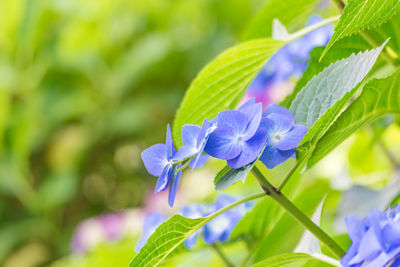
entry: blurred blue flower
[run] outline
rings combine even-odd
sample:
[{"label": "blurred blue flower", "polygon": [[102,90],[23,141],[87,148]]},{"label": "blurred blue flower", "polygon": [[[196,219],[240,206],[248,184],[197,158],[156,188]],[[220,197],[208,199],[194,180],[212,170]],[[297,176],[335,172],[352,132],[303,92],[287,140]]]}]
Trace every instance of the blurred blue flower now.
[{"label": "blurred blue flower", "polygon": [[[212,220],[204,226],[204,240],[207,244],[211,244],[217,241],[221,242],[225,242],[229,240],[229,237],[234,228],[239,221],[249,209],[253,205],[250,203],[244,203],[233,208],[221,214]],[[209,212],[210,214],[215,212],[221,209],[238,200],[238,198],[224,194],[220,194],[215,203],[210,206]]]},{"label": "blurred blue flower", "polygon": [[166,140],[166,144],[158,144],[154,145],[147,149],[143,151],[141,156],[145,166],[149,173],[155,176],[159,177],[156,185],[155,192],[157,193],[166,190],[170,185],[169,197],[168,202],[171,207],[173,206],[177,189],[178,187],[181,175],[181,171],[178,172],[177,170],[181,165],[174,163],[172,159],[176,151],[175,150],[173,142],[170,127],[168,123],[167,129]]},{"label": "blurred blue flower", "polygon": [[217,117],[217,127],[210,135],[204,150],[205,152],[214,157],[227,161],[228,166],[235,168],[239,168],[250,163],[256,159],[264,146],[266,139],[266,133],[265,129],[259,127],[262,116],[262,107],[261,103],[254,103],[256,99],[252,99],[236,110],[221,111]]},{"label": "blurred blue flower", "polygon": [[142,247],[144,246],[148,239],[154,232],[157,228],[160,225],[165,221],[166,221],[167,217],[160,213],[156,212],[152,213],[151,213],[146,216],[143,228],[142,236],[141,237],[136,245],[135,250],[137,252],[139,252]]},{"label": "blurred blue flower", "polygon": [[203,123],[202,127],[195,125],[187,124],[182,127],[182,139],[183,145],[175,154],[172,159],[176,161],[195,156],[189,165],[193,171],[194,168],[201,168],[206,162],[209,157],[208,155],[203,154],[204,148],[211,133],[216,127],[212,123],[205,119]]},{"label": "blurred blue flower", "polygon": [[295,155],[295,149],[303,138],[307,131],[307,127],[299,124],[295,124],[294,118],[291,112],[285,108],[274,104],[270,104],[263,114],[261,125],[261,127],[265,129],[267,133],[267,145],[260,159],[268,168],[273,168]]},{"label": "blurred blue flower", "polygon": [[[205,212],[205,208],[203,205],[195,204],[191,204],[193,205],[183,207],[182,212],[183,216],[188,218],[195,219],[203,217],[207,215]],[[193,234],[184,241],[185,247],[188,249],[190,249],[196,244],[198,236],[200,235],[202,230],[200,229]]]},{"label": "blurred blue flower", "polygon": [[[272,97],[268,93],[269,89],[278,86],[292,77],[301,75],[305,70],[308,64],[309,58],[309,53],[315,46],[323,46],[327,44],[333,32],[333,25],[327,25],[317,29],[298,39],[286,45],[274,54],[250,85],[248,89],[248,95],[251,97],[256,97],[257,101],[266,104],[270,104]],[[312,15],[306,25],[312,25],[319,22],[323,19],[316,15]]]},{"label": "blurred blue flower", "polygon": [[369,267],[392,266],[399,266],[400,256],[400,204],[392,208],[389,208],[385,213],[378,210],[372,210],[367,217],[363,220],[356,216],[346,216],[346,225],[348,230],[348,234],[352,242],[352,243],[346,254],[341,258],[341,264],[345,267],[356,267],[361,266]]}]

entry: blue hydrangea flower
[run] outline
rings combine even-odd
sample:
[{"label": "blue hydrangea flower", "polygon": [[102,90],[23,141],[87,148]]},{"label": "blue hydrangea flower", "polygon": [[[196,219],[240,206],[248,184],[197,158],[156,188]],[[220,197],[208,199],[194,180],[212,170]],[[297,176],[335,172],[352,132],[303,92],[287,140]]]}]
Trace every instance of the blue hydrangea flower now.
[{"label": "blue hydrangea flower", "polygon": [[[205,212],[204,207],[205,206],[197,204],[193,204],[189,206],[184,206],[182,210],[182,214],[183,216],[188,218],[195,219],[207,216]],[[190,249],[196,244],[198,236],[202,233],[202,229],[200,229],[193,234],[184,241],[184,244],[187,249]]]},{"label": "blue hydrangea flower", "polygon": [[[235,226],[248,210],[252,206],[251,203],[244,203],[229,210],[223,213],[212,220],[204,226],[204,240],[207,244],[211,244],[217,241],[221,242],[225,242],[229,240],[229,237]],[[216,201],[209,209],[210,214],[219,210],[239,199],[229,195],[222,194],[218,196]]]},{"label": "blue hydrangea flower", "polygon": [[211,133],[217,127],[205,119],[203,123],[202,127],[195,125],[188,124],[183,126],[182,131],[182,139],[183,145],[177,152],[173,157],[174,161],[180,160],[194,156],[193,160],[192,160],[189,165],[193,171],[194,168],[201,168],[205,164],[209,157],[208,155],[203,154],[204,148]]},{"label": "blue hydrangea flower", "polygon": [[348,234],[352,242],[352,243],[346,254],[341,258],[341,264],[345,267],[357,267],[361,266],[366,267],[395,266],[399,266],[400,256],[400,204],[391,209],[389,208],[385,213],[378,210],[372,210],[367,217],[363,220],[356,216],[346,216],[346,225],[348,230]]},{"label": "blue hydrangea flower", "polygon": [[350,216],[346,217],[346,223],[349,233],[350,238],[352,241],[352,245],[347,253],[342,259],[343,264],[348,264],[352,267],[354,263],[367,264],[364,266],[383,266],[387,263],[396,260],[400,253],[400,206],[397,206],[392,209],[389,209],[385,212],[381,212],[373,209],[364,221],[355,216]]},{"label": "blue hydrangea flower", "polygon": [[167,129],[166,140],[166,144],[158,144],[154,145],[147,149],[142,152],[142,159],[146,168],[151,175],[159,177],[156,185],[155,192],[156,193],[163,191],[170,187],[169,193],[169,197],[168,202],[171,207],[173,206],[177,190],[181,176],[181,171],[178,172],[177,170],[180,166],[179,164],[175,164],[172,159],[176,151],[175,150],[173,142],[170,127],[168,123]]},{"label": "blue hydrangea flower", "polygon": [[144,246],[148,239],[154,232],[159,225],[166,221],[167,217],[160,213],[156,212],[147,215],[144,222],[142,235],[137,244],[136,243],[135,252],[139,252],[142,247]]},{"label": "blue hydrangea flower", "polygon": [[[277,52],[271,58],[249,86],[247,94],[251,97],[256,97],[257,101],[266,104],[271,103],[273,96],[269,94],[270,89],[279,86],[290,78],[292,77],[299,76],[304,72],[308,64],[309,58],[309,53],[315,46],[323,46],[327,44],[333,32],[333,25],[327,25],[317,29],[298,39],[286,45]],[[306,25],[312,25],[321,21],[321,17],[314,15],[312,15]]]},{"label": "blue hydrangea flower", "polygon": [[294,118],[291,112],[286,108],[273,104],[268,106],[263,115],[261,127],[265,129],[267,133],[267,145],[260,159],[267,168],[273,168],[287,160],[289,158],[295,156],[295,149],[298,145],[308,130],[304,125],[295,124]]},{"label": "blue hydrangea flower", "polygon": [[217,117],[217,127],[210,135],[204,150],[205,152],[214,157],[227,161],[228,166],[235,168],[239,168],[252,162],[257,158],[265,144],[266,138],[266,132],[264,128],[259,127],[262,116],[262,106],[260,103],[256,104],[254,98],[244,104],[237,110],[230,110],[220,112]]}]

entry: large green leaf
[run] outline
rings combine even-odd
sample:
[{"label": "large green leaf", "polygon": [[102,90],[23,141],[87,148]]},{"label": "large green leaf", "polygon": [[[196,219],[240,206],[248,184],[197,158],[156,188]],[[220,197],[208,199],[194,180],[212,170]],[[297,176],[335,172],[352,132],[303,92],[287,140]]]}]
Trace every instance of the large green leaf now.
[{"label": "large green leaf", "polygon": [[187,218],[180,215],[175,215],[159,226],[156,230],[150,237],[146,243],[129,265],[131,267],[144,267],[149,266],[153,267],[158,265],[190,236],[207,223],[219,215],[228,210],[247,201],[266,196],[263,192],[237,201],[223,208],[204,218],[192,219]]},{"label": "large green leaf", "polygon": [[337,42],[335,46],[331,49],[328,52],[321,60],[319,60],[324,49],[324,47],[315,47],[310,53],[310,59],[307,68],[298,81],[292,93],[285,98],[280,104],[281,105],[289,108],[292,102],[303,87],[315,76],[321,72],[327,67],[331,64],[341,59],[349,57],[351,54],[356,53],[367,50],[372,48],[360,35],[355,35],[350,37],[345,38]]},{"label": "large green leaf", "polygon": [[192,83],[187,92],[176,115],[173,130],[175,142],[179,147],[181,144],[181,129],[184,124],[201,124],[205,118],[210,119],[216,116],[220,111],[228,109],[234,108],[245,92],[246,88],[265,63],[284,43],[284,42],[266,38],[252,40],[238,45],[225,51],[203,69],[198,75]]},{"label": "large green leaf", "polygon": [[309,166],[313,165],[358,129],[363,126],[382,116],[391,113],[400,113],[400,70],[397,70],[394,74],[387,78],[383,79],[376,79],[372,80],[366,84],[361,95],[347,108],[319,141],[309,161]]},{"label": "large green leaf", "polygon": [[131,267],[138,266],[136,267],[156,266],[172,252],[186,239],[206,223],[207,218],[191,219],[179,215],[175,215],[169,219],[157,228],[155,232],[151,236],[145,245],[140,251],[129,265]]},{"label": "large green leaf", "polygon": [[[306,266],[302,264],[304,264],[317,261],[321,262],[321,261],[307,254],[303,253],[284,253],[270,258],[252,265],[252,267],[275,267],[279,266],[288,267],[293,267]],[[329,263],[328,266],[330,266]]]},{"label": "large green leaf", "polygon": [[244,39],[249,40],[247,39],[270,37],[272,32],[272,21],[276,18],[286,26],[289,30],[293,30],[302,26],[320,1],[318,0],[288,0],[284,1],[278,0],[270,0],[265,5],[250,22],[247,30],[244,35]]},{"label": "large green leaf", "polygon": [[350,36],[363,30],[379,26],[387,21],[398,12],[400,11],[400,1],[396,0],[349,0],[339,21],[335,28],[334,34],[331,39],[322,55],[322,58],[328,50],[334,45],[334,43],[346,36]]}]

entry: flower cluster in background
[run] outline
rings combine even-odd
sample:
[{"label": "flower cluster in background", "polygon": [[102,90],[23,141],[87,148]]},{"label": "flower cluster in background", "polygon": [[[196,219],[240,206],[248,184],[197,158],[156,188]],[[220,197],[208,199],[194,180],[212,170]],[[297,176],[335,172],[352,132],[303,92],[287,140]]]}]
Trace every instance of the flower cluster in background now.
[{"label": "flower cluster in background", "polygon": [[[257,101],[267,105],[271,103],[276,103],[283,99],[285,93],[289,93],[290,88],[285,89],[284,83],[292,77],[300,76],[305,70],[308,64],[309,58],[309,53],[314,47],[327,45],[333,32],[333,25],[327,25],[317,29],[302,37],[286,45],[276,53],[275,53],[250,85],[247,92],[247,97],[251,98],[255,97]],[[322,20],[319,16],[314,15],[309,18],[308,25],[311,25],[317,23]]]},{"label": "flower cluster in background", "polygon": [[[229,240],[229,237],[233,229],[246,212],[252,207],[252,203],[243,203],[219,215],[189,237],[184,242],[186,248],[190,249],[195,245],[199,236],[202,236],[205,243],[208,244],[212,244],[216,242],[225,242]],[[194,204],[183,207],[181,212],[183,216],[194,219],[207,216],[223,208],[237,200],[239,198],[224,194],[220,194],[215,202],[210,204]],[[160,224],[167,220],[167,217],[160,213],[156,212],[147,215],[143,228],[142,235],[135,248],[137,252],[141,249]]]},{"label": "flower cluster in background", "polygon": [[253,162],[260,156],[265,166],[272,168],[295,155],[295,149],[306,133],[307,129],[304,125],[295,124],[294,118],[290,111],[277,105],[271,105],[262,113],[262,104],[253,99],[249,100],[236,110],[223,111],[210,121],[204,120],[202,127],[195,125],[183,125],[182,132],[183,147],[176,151],[172,140],[171,131],[168,124],[166,143],[154,145],[142,152],[142,158],[145,166],[149,173],[158,177],[155,193],[169,189],[169,196],[168,203],[172,207],[174,202],[182,171],[186,167],[198,168],[204,165],[209,156],[227,161],[228,166],[232,168],[240,168]]},{"label": "flower cluster in background", "polygon": [[382,266],[400,266],[400,204],[383,212],[375,209],[371,211],[367,217],[363,220],[356,216],[346,216],[346,225],[348,229],[348,234],[352,242],[352,243],[346,254],[341,260],[341,264],[345,267],[354,267],[363,266],[367,267]]}]

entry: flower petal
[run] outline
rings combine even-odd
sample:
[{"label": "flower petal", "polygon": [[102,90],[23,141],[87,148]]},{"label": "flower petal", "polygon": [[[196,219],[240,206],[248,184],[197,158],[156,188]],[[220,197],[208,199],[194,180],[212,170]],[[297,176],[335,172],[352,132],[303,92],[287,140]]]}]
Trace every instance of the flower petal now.
[{"label": "flower petal", "polygon": [[170,180],[169,178],[172,167],[171,165],[167,164],[159,177],[155,188],[155,193],[162,192],[160,191],[164,191],[167,189],[170,182]]},{"label": "flower petal", "polygon": [[284,107],[274,104],[270,104],[266,109],[263,114],[263,117],[268,117],[268,115],[275,113],[275,114],[279,114],[283,116],[285,116],[289,119],[293,121],[294,121],[294,119],[293,115],[289,110]]},{"label": "flower petal", "polygon": [[232,168],[239,168],[244,166],[252,162],[257,159],[258,156],[260,155],[261,151],[265,145],[267,137],[266,130],[263,128],[259,128],[258,130],[253,137],[246,141],[242,147],[242,150],[240,154],[235,158],[227,161],[228,166]]},{"label": "flower petal", "polygon": [[187,146],[183,145],[172,157],[171,160],[178,161],[176,160],[181,160],[187,158],[188,158],[196,154],[197,152],[196,148],[191,146]]},{"label": "flower petal", "polygon": [[167,156],[168,158],[172,157],[173,153],[175,153],[175,150],[173,142],[172,137],[170,126],[168,123],[167,127],[166,140],[167,152]]},{"label": "flower petal", "polygon": [[156,176],[160,176],[165,167],[168,163],[167,154],[167,146],[164,144],[157,144],[148,148],[142,152],[141,156],[145,166],[147,170],[151,175]]},{"label": "flower petal", "polygon": [[236,157],[241,153],[241,148],[239,144],[233,140],[235,135],[235,131],[232,127],[226,126],[224,127],[219,127],[210,135],[206,145],[204,149],[205,152],[213,157],[225,160],[231,159]]},{"label": "flower petal", "polygon": [[196,168],[200,168],[204,166],[206,162],[209,158],[211,156],[204,154],[201,153],[197,154],[195,158],[189,163],[189,167],[191,168],[191,172]]},{"label": "flower petal", "polygon": [[345,221],[347,230],[348,230],[348,234],[350,238],[353,243],[358,242],[360,242],[366,230],[363,222],[358,216],[352,215],[350,215],[345,217]]},{"label": "flower petal", "polygon": [[241,113],[247,116],[248,123],[247,124],[243,138],[245,140],[247,140],[251,138],[256,132],[259,127],[261,121],[262,115],[262,105],[263,104],[259,103],[258,104],[254,104],[246,107],[241,110]]},{"label": "flower petal", "polygon": [[244,133],[247,127],[248,123],[248,117],[242,113],[238,111],[234,110],[226,110],[228,111],[223,111],[218,114],[218,124],[217,122],[218,127],[229,126],[233,129],[233,133],[232,136],[233,136]]},{"label": "flower petal", "polygon": [[238,108],[237,109],[237,110],[242,112],[243,110],[244,109],[245,109],[250,106],[256,104],[256,100],[253,96],[253,98],[251,98],[244,103]]},{"label": "flower petal", "polygon": [[295,153],[295,149],[285,151],[281,151],[269,145],[268,144],[260,158],[260,159],[267,168],[271,169],[287,160],[289,158]]},{"label": "flower petal", "polygon": [[268,115],[267,119],[268,118],[274,122],[274,127],[273,129],[274,133],[282,133],[280,134],[286,133],[290,131],[294,125],[294,121],[293,119],[281,114],[274,113],[269,115]]},{"label": "flower petal", "polygon": [[206,118],[203,122],[203,124],[197,138],[197,143],[196,141],[197,148],[201,149],[204,148],[204,144],[213,130],[210,128],[212,128],[212,124]]},{"label": "flower petal", "polygon": [[276,147],[281,150],[288,150],[296,148],[303,138],[307,131],[308,130],[306,126],[298,124],[295,124],[291,130],[285,134],[281,135],[281,139],[276,143]]},{"label": "flower petal", "polygon": [[384,226],[383,231],[383,235],[385,240],[392,244],[400,245],[400,225],[397,221],[396,223],[388,224]]},{"label": "flower petal", "polygon": [[182,139],[183,145],[188,147],[192,147],[196,148],[197,144],[197,139],[202,128],[197,125],[187,124],[182,127]]},{"label": "flower petal", "polygon": [[170,190],[169,189],[168,203],[170,207],[173,207],[177,191],[182,173],[182,171],[179,171],[177,174],[174,169],[172,173],[173,175],[169,178],[172,180]]}]

